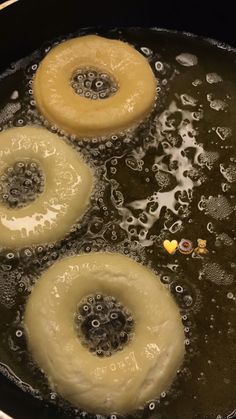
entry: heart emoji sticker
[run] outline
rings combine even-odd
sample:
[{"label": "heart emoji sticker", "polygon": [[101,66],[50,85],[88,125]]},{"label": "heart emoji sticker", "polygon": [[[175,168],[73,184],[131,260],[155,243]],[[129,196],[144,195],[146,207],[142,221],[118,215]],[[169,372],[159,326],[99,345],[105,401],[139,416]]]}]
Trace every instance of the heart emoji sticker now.
[{"label": "heart emoji sticker", "polygon": [[170,254],[176,253],[175,252],[178,246],[178,242],[175,240],[170,241],[168,240],[164,240],[163,245],[166,251]]}]

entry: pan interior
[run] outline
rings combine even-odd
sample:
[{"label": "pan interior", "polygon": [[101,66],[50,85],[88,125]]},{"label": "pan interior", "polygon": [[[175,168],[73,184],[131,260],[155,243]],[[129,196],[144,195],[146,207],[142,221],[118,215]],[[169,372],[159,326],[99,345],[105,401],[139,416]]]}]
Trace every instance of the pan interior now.
[{"label": "pan interior", "polygon": [[[23,389],[60,405],[65,409],[70,409],[55,393],[49,390],[46,379],[36,366],[27,351],[22,321],[25,302],[32,286],[42,272],[56,260],[67,255],[100,250],[117,251],[128,255],[150,267],[161,276],[162,282],[171,290],[181,310],[186,336],[186,359],[171,389],[158,400],[153,400],[143,409],[128,418],[223,418],[235,409],[236,365],[235,361],[236,295],[235,272],[236,237],[235,224],[236,192],[236,145],[235,141],[236,123],[236,52],[221,45],[190,36],[153,29],[115,29],[103,31],[101,35],[126,41],[134,45],[148,60],[158,81],[156,106],[150,117],[134,130],[109,138],[88,140],[78,140],[43,121],[36,108],[32,93],[32,80],[40,61],[55,42],[49,43],[24,59],[14,64],[0,76],[0,129],[29,124],[39,124],[67,139],[85,158],[94,167],[98,181],[90,209],[80,223],[76,224],[64,239],[56,244],[20,249],[0,249],[0,350],[1,372]],[[199,248],[198,239],[206,240],[205,246],[209,254],[177,252],[171,256],[163,247],[164,239],[181,241],[183,239],[191,241],[194,249]],[[86,413],[71,409],[70,416],[85,417]],[[78,34],[95,32],[88,30]]]}]

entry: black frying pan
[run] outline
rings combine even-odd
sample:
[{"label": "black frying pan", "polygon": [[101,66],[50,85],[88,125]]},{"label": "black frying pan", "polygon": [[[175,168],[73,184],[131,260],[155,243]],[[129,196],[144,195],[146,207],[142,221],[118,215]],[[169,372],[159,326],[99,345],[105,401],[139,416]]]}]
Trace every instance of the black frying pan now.
[{"label": "black frying pan", "polygon": [[[8,67],[10,63],[30,53],[46,41],[61,35],[75,31],[82,27],[91,26],[109,27],[120,26],[143,26],[148,27],[152,26],[190,32],[207,37],[211,37],[230,44],[236,47],[235,14],[224,4],[214,2],[212,6],[208,1],[202,6],[199,1],[186,2],[182,1],[156,1],[156,5],[149,0],[133,4],[126,1],[122,6],[120,2],[110,2],[106,4],[102,1],[72,0],[34,0],[28,1],[20,0],[0,11],[0,71]],[[23,392],[4,377],[0,375],[0,409],[17,419],[60,419],[68,417],[64,413],[60,412],[53,406],[49,406],[35,399],[30,395]],[[0,1],[1,5],[5,1]]]}]

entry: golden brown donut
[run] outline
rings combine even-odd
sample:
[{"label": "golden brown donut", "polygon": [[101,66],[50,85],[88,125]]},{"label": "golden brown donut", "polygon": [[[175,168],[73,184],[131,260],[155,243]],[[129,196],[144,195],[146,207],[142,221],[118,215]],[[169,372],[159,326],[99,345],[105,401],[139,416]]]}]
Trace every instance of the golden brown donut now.
[{"label": "golden brown donut", "polygon": [[[38,109],[49,122],[79,137],[101,136],[119,132],[135,125],[147,115],[153,107],[156,91],[156,81],[149,63],[141,54],[128,44],[117,40],[113,40],[94,35],[87,35],[66,41],[53,48],[41,62],[35,76],[34,85],[34,95]],[[76,94],[71,85],[72,77],[77,69],[97,69],[111,76],[117,82],[118,90],[114,95],[104,99],[93,100]]]}]

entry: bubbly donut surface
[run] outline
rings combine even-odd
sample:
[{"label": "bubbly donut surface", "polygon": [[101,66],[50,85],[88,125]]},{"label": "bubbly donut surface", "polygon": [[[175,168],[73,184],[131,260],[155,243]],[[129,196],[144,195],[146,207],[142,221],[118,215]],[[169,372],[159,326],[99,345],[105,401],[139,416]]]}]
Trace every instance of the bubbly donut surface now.
[{"label": "bubbly donut surface", "polygon": [[43,192],[33,201],[21,208],[9,208],[1,202],[0,207],[0,230],[1,244],[6,247],[21,247],[25,245],[40,244],[54,241],[64,236],[74,222],[83,214],[87,207],[92,189],[93,181],[92,171],[75,150],[56,135],[49,132],[45,129],[31,126],[20,128],[13,128],[0,133],[0,176],[9,167],[14,165],[17,161],[36,161],[41,168],[45,179]]},{"label": "bubbly donut surface", "polygon": [[[27,301],[24,320],[29,346],[35,360],[46,374],[52,387],[73,404],[93,412],[109,413],[113,412],[126,413],[140,407],[147,401],[158,396],[169,387],[184,357],[184,332],[178,308],[169,292],[149,269],[125,256],[113,253],[90,253],[63,259],[50,268],[40,277]],[[91,353],[81,342],[75,330],[74,315],[78,302],[86,296],[95,293],[112,295],[129,309],[133,313],[134,323],[134,337],[121,351],[115,352],[112,356],[100,358]]]},{"label": "bubbly donut surface", "polygon": [[[137,51],[131,46],[121,41],[108,39],[94,35],[86,35],[66,41],[53,48],[42,61],[36,73],[34,84],[34,94],[37,106],[47,120],[70,133],[80,137],[101,136],[119,132],[135,125],[149,113],[154,104],[156,92],[156,81],[148,61]],[[71,80],[78,69],[91,69],[89,68],[104,72],[112,77],[119,87],[115,94],[105,99],[93,100],[77,95],[71,85]]]}]

